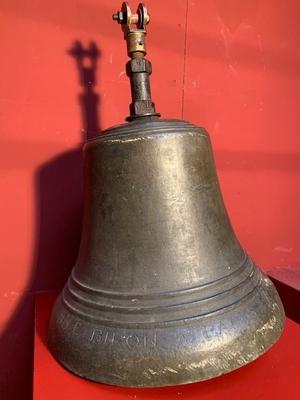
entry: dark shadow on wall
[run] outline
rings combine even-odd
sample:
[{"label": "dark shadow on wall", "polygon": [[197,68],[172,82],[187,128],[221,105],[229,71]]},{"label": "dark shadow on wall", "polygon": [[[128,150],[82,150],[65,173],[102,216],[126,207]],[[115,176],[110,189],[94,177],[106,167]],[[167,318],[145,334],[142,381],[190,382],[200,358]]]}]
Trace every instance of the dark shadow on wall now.
[{"label": "dark shadow on wall", "polygon": [[[33,343],[34,321],[34,293],[38,291],[61,289],[65,282],[76,260],[79,244],[81,231],[83,187],[82,170],[82,143],[78,147],[61,154],[41,165],[36,172],[35,177],[36,204],[35,243],[31,279],[16,309],[0,337],[0,399],[7,400],[26,400],[32,399]],[[82,142],[100,132],[100,125],[98,113],[99,96],[94,90],[96,83],[97,63],[101,53],[93,41],[85,49],[80,41],[76,41],[68,52],[75,60],[82,92],[79,96],[79,102],[83,119],[82,131],[83,135]]]}]

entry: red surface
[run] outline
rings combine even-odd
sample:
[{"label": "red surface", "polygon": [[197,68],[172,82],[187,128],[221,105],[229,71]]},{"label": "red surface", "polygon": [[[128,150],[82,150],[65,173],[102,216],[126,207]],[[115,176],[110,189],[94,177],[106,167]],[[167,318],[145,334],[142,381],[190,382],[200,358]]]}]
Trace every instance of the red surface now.
[{"label": "red surface", "polygon": [[299,265],[300,257],[299,237],[300,233],[300,137],[299,133],[300,117],[299,111],[300,99],[300,52],[296,49],[300,40],[300,26],[299,21],[300,1],[262,0],[212,0],[192,1],[188,3],[187,35],[184,98],[184,118],[206,127],[211,134],[223,194],[233,225],[240,240],[259,265],[265,268]]},{"label": "red surface", "polygon": [[283,335],[270,351],[252,363],[240,369],[218,378],[199,383],[166,388],[152,389],[129,389],[99,384],[82,379],[68,372],[53,359],[46,346],[46,339],[49,315],[55,295],[51,294],[41,294],[36,296],[36,317],[34,371],[34,400],[66,400],[87,399],[91,400],[108,399],[120,400],[125,399],[160,399],[165,400],[178,399],[224,400],[241,399],[246,400],[265,399],[280,400],[284,398],[290,400],[300,400],[300,376],[299,369],[300,349],[299,345],[300,337],[300,326],[290,320],[287,321]]},{"label": "red surface", "polygon": [[[99,130],[120,122],[128,113],[129,86],[124,73],[126,50],[119,26],[111,20],[111,13],[120,7],[121,0],[72,0],[49,1],[1,0],[0,15],[1,34],[0,141],[0,238],[1,242],[0,319],[0,399],[30,399],[33,305],[32,292],[60,288],[68,275],[76,257],[80,233],[82,200],[81,167],[81,144],[87,125],[77,96],[83,92],[75,61],[68,52],[76,39],[86,47],[91,40],[95,42],[101,53],[97,63],[95,95],[100,97],[96,106],[95,125]],[[262,268],[299,265],[300,205],[300,113],[300,51],[299,1],[235,0],[167,0],[161,1],[147,0],[152,17],[148,38],[149,57],[153,63],[152,90],[157,109],[166,117],[183,117],[208,128],[211,135],[225,201],[239,239]]]}]

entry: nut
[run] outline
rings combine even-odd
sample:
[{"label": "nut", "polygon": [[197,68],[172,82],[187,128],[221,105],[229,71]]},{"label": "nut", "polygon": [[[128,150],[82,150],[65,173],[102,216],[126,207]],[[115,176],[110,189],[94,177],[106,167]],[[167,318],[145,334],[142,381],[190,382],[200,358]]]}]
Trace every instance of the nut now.
[{"label": "nut", "polygon": [[155,108],[154,103],[150,100],[138,100],[140,101],[136,101],[130,105],[130,111],[131,115],[142,115],[150,113],[155,113]]},{"label": "nut", "polygon": [[126,65],[127,74],[130,75],[131,73],[146,72],[150,75],[152,71],[152,67],[151,62],[145,59],[131,59]]}]

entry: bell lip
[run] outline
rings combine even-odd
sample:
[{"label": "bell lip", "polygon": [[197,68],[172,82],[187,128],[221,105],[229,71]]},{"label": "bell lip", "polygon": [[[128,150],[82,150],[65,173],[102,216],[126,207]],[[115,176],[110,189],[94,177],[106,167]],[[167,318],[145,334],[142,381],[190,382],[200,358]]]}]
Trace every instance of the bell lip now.
[{"label": "bell lip", "polygon": [[[270,342],[268,346],[261,351],[256,353],[256,355],[242,364],[226,370],[225,369],[215,374],[208,375],[199,379],[195,378],[191,379],[180,379],[176,382],[160,384],[149,384],[134,385],[128,384],[114,383],[107,381],[94,379],[94,378],[85,376],[85,375],[78,372],[73,368],[69,366],[67,362],[60,360],[51,349],[49,342],[49,335],[47,338],[47,344],[50,350],[50,353],[55,360],[63,367],[71,373],[76,376],[87,381],[94,382],[99,384],[118,387],[123,388],[134,388],[139,389],[171,387],[180,386],[198,383],[214,379],[231,373],[252,363],[269,351],[280,339],[282,335],[286,325],[286,318],[283,306],[281,305],[282,316],[281,323],[282,321],[281,328],[274,340]],[[177,377],[180,378],[180,375]]]},{"label": "bell lip", "polygon": [[[148,388],[174,386],[195,383],[211,379],[229,373],[254,361],[269,350],[279,339],[284,329],[285,323],[285,313],[280,299],[273,284],[265,281],[268,294],[262,292],[262,297],[258,294],[256,301],[262,301],[266,294],[268,298],[266,306],[269,311],[267,321],[263,316],[266,312],[258,314],[258,319],[248,331],[242,332],[247,325],[247,318],[239,319],[252,308],[245,307],[244,312],[238,313],[234,321],[239,321],[238,336],[228,341],[227,338],[221,348],[215,347],[209,349],[200,357],[202,350],[195,352],[194,345],[189,345],[187,349],[177,357],[175,363],[172,357],[168,360],[170,349],[163,351],[164,367],[160,367],[160,364],[150,364],[133,380],[134,372],[139,370],[139,365],[135,365],[127,376],[118,375],[119,370],[116,370],[116,380],[112,375],[105,373],[107,368],[94,371],[84,370],[84,361],[72,363],[70,358],[64,356],[60,344],[56,342],[56,321],[51,321],[47,341],[51,353],[58,362],[75,375],[91,381],[114,386],[139,388]],[[111,355],[105,352],[102,356],[98,354],[95,359],[109,360]],[[137,361],[131,360],[127,349],[121,358],[129,356],[126,365]],[[196,324],[192,327],[192,332],[199,332],[202,325]],[[204,326],[210,330],[213,325],[213,319]],[[228,319],[227,312],[224,312],[223,321]],[[147,371],[151,371],[151,376],[144,376]],[[213,331],[213,337],[217,338],[219,334]],[[204,339],[204,342],[209,344],[210,339]],[[177,373],[170,374],[177,367]],[[56,305],[60,306],[59,297]],[[69,348],[73,349],[72,342]],[[90,360],[93,366],[94,361]],[[239,338],[243,338],[242,343]],[[200,336],[197,341],[201,340]],[[184,357],[188,362],[184,361]]]}]

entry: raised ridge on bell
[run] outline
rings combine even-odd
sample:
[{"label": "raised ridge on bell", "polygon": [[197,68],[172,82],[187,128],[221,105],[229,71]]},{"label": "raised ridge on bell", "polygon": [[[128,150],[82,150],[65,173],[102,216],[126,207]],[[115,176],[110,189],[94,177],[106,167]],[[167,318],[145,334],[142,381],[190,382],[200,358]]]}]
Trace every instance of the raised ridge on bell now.
[{"label": "raised ridge on bell", "polygon": [[186,133],[190,131],[207,136],[207,133],[205,129],[197,126],[186,121],[179,120],[173,119],[163,119],[151,120],[147,121],[146,119],[142,121],[138,121],[117,125],[107,129],[101,132],[99,136],[90,138],[87,143],[93,142],[99,140],[105,140],[114,137],[121,137],[129,135],[146,135],[147,133],[151,133],[154,135],[158,135],[161,133],[167,134],[169,132],[174,134],[174,132],[179,134],[182,132]]},{"label": "raised ridge on bell", "polygon": [[243,263],[236,271],[214,282],[196,287],[169,292],[141,294],[134,293],[130,295],[120,292],[107,292],[103,290],[90,288],[84,285],[74,278],[74,274],[71,275],[63,294],[63,300],[67,308],[82,315],[88,314],[89,319],[101,320],[106,323],[131,324],[154,324],[162,322],[168,323],[174,321],[196,318],[213,313],[235,304],[251,294],[254,290],[258,290],[263,276],[247,257],[248,264]]}]

